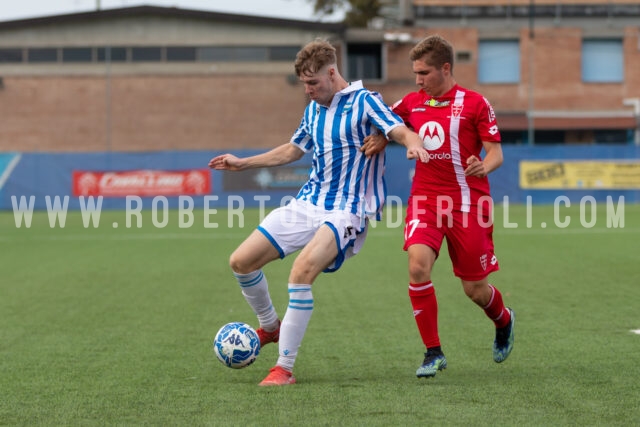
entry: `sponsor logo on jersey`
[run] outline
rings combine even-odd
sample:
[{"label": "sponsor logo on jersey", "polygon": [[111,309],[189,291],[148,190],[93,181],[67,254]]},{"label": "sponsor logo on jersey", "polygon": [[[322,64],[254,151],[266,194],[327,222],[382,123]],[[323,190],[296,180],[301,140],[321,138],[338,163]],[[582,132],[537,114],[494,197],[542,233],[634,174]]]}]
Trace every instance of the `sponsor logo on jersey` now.
[{"label": "sponsor logo on jersey", "polygon": [[412,108],[412,112],[425,112],[426,110],[426,108],[422,107],[417,107],[413,109]]},{"label": "sponsor logo on jersey", "polygon": [[437,150],[439,148],[444,144],[445,138],[445,134],[444,130],[441,125],[437,122],[433,121],[429,121],[422,125],[418,133],[422,139],[424,148],[431,151]]},{"label": "sponsor logo on jersey", "polygon": [[445,107],[450,105],[450,101],[448,100],[443,101],[439,101],[433,98],[432,98],[428,100],[423,104],[425,105],[438,108]]},{"label": "sponsor logo on jersey", "polygon": [[488,108],[488,113],[489,111],[488,118],[489,122],[494,122],[496,119],[495,113],[491,105],[488,100],[484,97],[483,98]]},{"label": "sponsor logo on jersey", "polygon": [[494,135],[498,133],[498,129],[497,125],[494,125],[490,127],[488,132],[492,135]]},{"label": "sponsor logo on jersey", "polygon": [[451,154],[449,153],[428,153],[429,159],[432,160],[451,160],[452,158]]}]

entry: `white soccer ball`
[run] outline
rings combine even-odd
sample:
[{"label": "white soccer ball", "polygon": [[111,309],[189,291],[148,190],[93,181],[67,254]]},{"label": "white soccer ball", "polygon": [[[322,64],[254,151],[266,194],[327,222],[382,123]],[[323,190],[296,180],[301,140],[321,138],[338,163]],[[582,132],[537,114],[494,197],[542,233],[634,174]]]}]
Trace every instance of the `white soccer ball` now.
[{"label": "white soccer ball", "polygon": [[233,322],[225,325],[217,332],[213,344],[215,355],[225,366],[235,369],[243,368],[253,363],[259,354],[260,350],[260,343],[259,338],[255,330],[247,324],[240,322]]}]

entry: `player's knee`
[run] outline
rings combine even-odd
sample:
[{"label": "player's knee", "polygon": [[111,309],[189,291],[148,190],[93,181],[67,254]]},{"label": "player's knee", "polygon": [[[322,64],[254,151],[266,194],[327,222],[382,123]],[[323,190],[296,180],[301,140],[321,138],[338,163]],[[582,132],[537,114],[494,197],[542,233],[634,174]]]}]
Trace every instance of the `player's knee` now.
[{"label": "player's knee", "polygon": [[476,304],[482,306],[487,303],[487,285],[482,281],[475,282],[467,281],[463,281],[463,286],[465,294]]},{"label": "player's knee", "polygon": [[231,254],[229,260],[229,264],[232,271],[236,273],[243,274],[247,274],[253,271],[251,267],[241,255],[236,251]]},{"label": "player's knee", "polygon": [[297,258],[292,267],[289,278],[289,283],[306,284],[311,284],[315,279],[320,272],[319,270],[312,265],[304,262],[300,262]]},{"label": "player's knee", "polygon": [[471,292],[466,294],[468,295],[467,296],[476,304],[481,306],[484,305],[484,301],[479,292]]},{"label": "player's knee", "polygon": [[409,262],[409,276],[412,283],[422,283],[430,280],[430,271],[429,266],[421,262],[413,260]]}]

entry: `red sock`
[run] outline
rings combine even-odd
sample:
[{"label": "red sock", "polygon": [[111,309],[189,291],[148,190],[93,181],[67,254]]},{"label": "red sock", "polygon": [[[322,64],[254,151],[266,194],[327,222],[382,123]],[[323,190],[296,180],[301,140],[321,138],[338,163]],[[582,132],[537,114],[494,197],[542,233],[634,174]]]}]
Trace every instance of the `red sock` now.
[{"label": "red sock", "polygon": [[501,293],[493,285],[489,285],[492,290],[492,295],[490,300],[488,304],[483,307],[485,313],[494,323],[497,328],[501,328],[507,326],[510,321],[510,314],[504,305]]},{"label": "red sock", "polygon": [[438,347],[440,344],[438,333],[438,306],[434,288],[432,282],[430,281],[420,284],[409,284],[409,296],[413,309],[414,317],[416,322],[423,342],[426,348]]}]

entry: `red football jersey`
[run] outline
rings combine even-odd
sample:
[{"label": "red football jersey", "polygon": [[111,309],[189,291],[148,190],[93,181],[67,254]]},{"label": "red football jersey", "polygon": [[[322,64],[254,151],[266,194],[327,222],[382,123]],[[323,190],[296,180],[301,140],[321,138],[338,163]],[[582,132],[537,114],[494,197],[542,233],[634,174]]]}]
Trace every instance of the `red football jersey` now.
[{"label": "red football jersey", "polygon": [[[476,209],[479,197],[491,195],[488,178],[466,177],[463,173],[467,166],[466,161],[472,154],[481,159],[482,141],[498,143],[501,141],[494,111],[487,99],[478,93],[456,85],[441,97],[432,97],[422,90],[408,94],[393,106],[393,111],[401,117],[407,125],[419,134],[429,154],[429,163],[416,162],[416,169],[411,191],[411,196],[426,196],[428,205],[438,206],[437,197],[450,197],[453,202],[453,209],[468,212]],[[440,207],[448,207],[449,202],[440,202]]]}]

